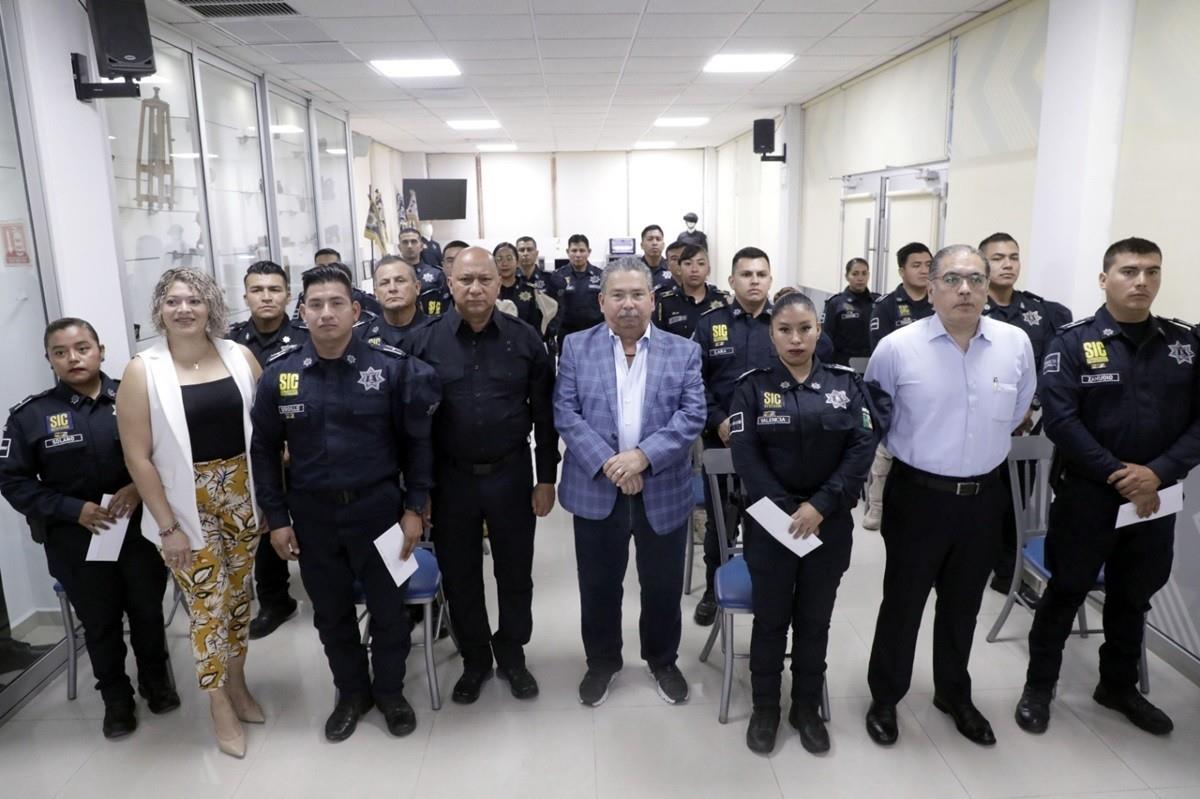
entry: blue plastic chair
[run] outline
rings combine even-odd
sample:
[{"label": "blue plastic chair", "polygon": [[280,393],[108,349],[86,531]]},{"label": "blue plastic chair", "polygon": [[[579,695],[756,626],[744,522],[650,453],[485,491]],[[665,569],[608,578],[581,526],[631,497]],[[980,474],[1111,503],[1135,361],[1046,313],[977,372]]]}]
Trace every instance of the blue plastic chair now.
[{"label": "blue plastic chair", "polygon": [[[728,515],[720,500],[720,481],[725,480],[731,483],[735,477],[731,451],[727,448],[705,450],[703,457],[704,468],[715,503],[715,522],[722,564],[716,569],[714,583],[714,598],[720,611],[699,657],[700,662],[706,662],[719,632],[724,657],[723,678],[719,709],[719,721],[723,724],[727,722],[731,696],[735,658],[748,658],[749,654],[736,654],[734,646],[734,615],[753,614],[752,584],[750,572],[742,554],[741,544],[730,544],[726,520],[734,517]],[[823,720],[830,721],[830,708],[827,680],[823,683],[820,713]]]},{"label": "blue plastic chair", "polygon": [[[423,640],[420,645],[424,650],[432,710],[439,710],[442,702],[438,677],[433,655],[433,645],[437,638],[437,631],[441,629],[445,606],[444,599],[435,620],[432,608],[435,600],[441,598],[442,582],[440,570],[434,553],[427,548],[417,547],[410,556],[417,558],[418,570],[401,586],[404,605],[423,606]],[[360,624],[365,620],[362,642],[366,645],[370,640],[370,613],[365,608],[359,617]],[[356,604],[365,604],[365,596],[361,586],[356,580],[354,587]]]},{"label": "blue plastic chair", "polygon": [[[1004,605],[985,640],[995,642],[1014,605],[1019,604],[1032,612],[1034,608],[1020,592],[1025,572],[1029,572],[1046,584],[1052,574],[1046,562],[1045,545],[1052,494],[1049,484],[1054,453],[1054,444],[1044,435],[1013,437],[1007,462],[1015,517],[1017,556],[1022,568],[1015,569]],[[1077,626],[1073,633],[1084,639],[1093,633],[1102,633],[1104,629],[1088,627],[1086,602],[1080,606],[1077,616]],[[1144,695],[1149,693],[1148,663],[1144,635],[1139,666],[1139,688]],[[1102,568],[1093,586],[1093,592],[1105,591],[1105,576]]]}]

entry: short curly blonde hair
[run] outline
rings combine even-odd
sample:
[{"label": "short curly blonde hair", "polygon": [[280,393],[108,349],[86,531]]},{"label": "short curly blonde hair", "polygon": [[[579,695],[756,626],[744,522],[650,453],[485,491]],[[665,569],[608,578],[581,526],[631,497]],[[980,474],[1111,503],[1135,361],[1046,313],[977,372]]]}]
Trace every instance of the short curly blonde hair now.
[{"label": "short curly blonde hair", "polygon": [[175,283],[182,283],[197,293],[205,303],[208,313],[206,332],[210,338],[220,338],[225,335],[227,324],[227,307],[221,291],[211,275],[189,267],[170,268],[163,273],[153,291],[151,315],[153,325],[159,334],[165,334],[165,326],[162,316],[162,307],[169,289]]}]

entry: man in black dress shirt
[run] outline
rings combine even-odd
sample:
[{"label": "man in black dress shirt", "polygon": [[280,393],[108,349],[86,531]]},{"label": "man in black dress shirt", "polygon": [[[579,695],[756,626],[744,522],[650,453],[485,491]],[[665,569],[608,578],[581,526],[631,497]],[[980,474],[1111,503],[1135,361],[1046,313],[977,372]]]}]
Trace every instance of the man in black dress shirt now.
[{"label": "man in black dress shirt", "polygon": [[[451,698],[462,705],[475,702],[496,661],[498,675],[508,682],[513,695],[523,700],[538,695],[537,682],[526,667],[523,648],[531,637],[532,564],[535,522],[553,509],[559,453],[552,406],[554,368],[537,330],[495,309],[501,278],[491,254],[474,246],[458,254],[451,282],[455,307],[416,333],[410,343],[415,356],[433,366],[443,383],[443,400],[434,418],[435,476],[432,503],[433,538],[464,666]],[[482,564],[482,524],[487,523],[499,603],[499,628],[492,633],[485,603]],[[532,458],[528,439],[532,429],[537,457]]]},{"label": "man in black dress shirt", "polygon": [[374,275],[374,287],[383,305],[383,314],[370,323],[359,327],[360,334],[370,344],[385,344],[402,349],[407,349],[407,339],[418,329],[429,321],[418,304],[419,281],[415,269],[397,256],[387,255],[376,263]]}]

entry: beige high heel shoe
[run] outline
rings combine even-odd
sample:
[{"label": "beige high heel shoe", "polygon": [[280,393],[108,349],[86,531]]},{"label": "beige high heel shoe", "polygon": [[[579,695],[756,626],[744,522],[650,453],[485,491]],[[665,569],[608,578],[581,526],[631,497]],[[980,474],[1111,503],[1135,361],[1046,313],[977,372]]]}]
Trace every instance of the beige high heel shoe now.
[{"label": "beige high heel shoe", "polygon": [[264,724],[266,720],[264,712],[262,708],[256,700],[251,696],[247,695],[249,703],[246,707],[239,708],[234,704],[235,713],[240,721],[244,723],[259,724]]},{"label": "beige high heel shoe", "polygon": [[239,707],[239,703],[229,691],[229,686],[226,687],[226,693],[239,720],[244,723],[263,724],[266,720],[264,712],[261,706],[250,693],[245,680],[245,655],[228,661],[228,673],[229,681],[236,689],[236,693],[244,698],[244,705]]},{"label": "beige high heel shoe", "polygon": [[220,751],[235,758],[241,759],[245,757],[246,751],[246,738],[243,730],[239,727],[236,735],[230,738],[223,738],[220,733],[217,727],[215,708],[211,713],[214,723],[214,734]]}]

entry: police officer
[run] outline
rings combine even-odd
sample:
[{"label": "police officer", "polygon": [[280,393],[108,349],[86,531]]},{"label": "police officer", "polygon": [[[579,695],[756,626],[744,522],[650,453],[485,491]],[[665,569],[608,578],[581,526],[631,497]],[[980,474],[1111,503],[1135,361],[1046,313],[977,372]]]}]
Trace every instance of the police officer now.
[{"label": "police officer", "polygon": [[1151,305],[1162,284],[1162,254],[1156,243],[1130,237],[1112,244],[1105,253],[1100,281],[1106,299],[1095,315],[1066,326],[1050,343],[1043,361],[1040,389],[1046,433],[1056,444],[1061,468],[1056,477],[1045,550],[1051,576],[1036,611],[1029,637],[1030,661],[1023,693],[1016,709],[1017,724],[1030,733],[1045,731],[1064,646],[1078,609],[1103,570],[1106,584],[1103,620],[1105,643],[1100,647],[1099,683],[1093,695],[1095,702],[1125,715],[1136,727],[1163,736],[1174,728],[1170,717],[1139,694],[1137,683],[1145,614],[1151,609],[1150,600],[1171,574],[1175,517],[1170,515],[1116,528],[1117,507],[1130,502],[1143,519],[1159,509],[1159,491],[1182,480],[1200,460],[1200,340],[1188,324],[1151,315]]},{"label": "police officer", "polygon": [[539,267],[539,252],[536,240],[529,236],[522,236],[516,240],[516,248],[518,259],[518,265],[521,277],[538,291],[548,293],[548,273],[543,269]]},{"label": "police officer", "polygon": [[641,233],[640,237],[643,254],[640,259],[650,269],[653,288],[656,293],[666,289],[673,279],[663,252],[664,236],[662,228],[655,224],[645,226]]},{"label": "police officer", "polygon": [[416,330],[431,321],[421,310],[417,301],[419,288],[416,273],[412,266],[396,256],[389,255],[379,259],[375,266],[373,285],[383,304],[383,314],[369,324],[357,327],[361,336],[371,345],[384,344],[408,351],[407,341]]},{"label": "police officer", "polygon": [[499,298],[511,301],[515,305],[517,312],[515,316],[541,332],[542,314],[535,297],[535,288],[526,281],[518,269],[518,258],[516,246],[503,241],[494,248],[492,254],[499,273]]},{"label": "police officer", "polygon": [[[730,434],[729,410],[737,378],[748,370],[769,365],[774,355],[769,332],[772,309],[769,298],[772,277],[769,259],[766,253],[756,247],[745,247],[734,254],[729,282],[734,293],[734,301],[727,306],[710,310],[702,315],[693,336],[700,347],[708,417],[702,439],[704,448],[728,446]],[[714,522],[714,505],[705,480],[707,517],[704,546],[704,558],[706,569],[706,589],[694,612],[694,621],[703,627],[712,624],[717,610],[713,589],[715,570],[720,564],[720,551]]]},{"label": "police officer", "polygon": [[875,445],[871,416],[857,376],[847,368],[822,363],[814,354],[821,331],[811,299],[798,291],[781,298],[771,314],[770,334],[776,357],[768,367],[755,369],[739,378],[730,410],[732,456],[749,504],[767,496],[792,517],[791,531],[796,538],[818,535],[823,545],[801,559],[749,519],[745,535],[745,558],[751,574],[754,614],[750,654],[753,710],[746,737],[749,749],[768,754],[774,747],[780,716],[781,675],[790,627],[793,631],[791,725],[798,730],[804,748],[813,753],[828,751],[830,743],[820,712],[829,624],[838,585],[850,562],[852,521],[850,513],[866,479]]},{"label": "police officer", "polygon": [[833,340],[833,362],[848,367],[851,358],[868,358],[871,351],[869,324],[874,302],[880,297],[877,293],[869,291],[869,264],[864,258],[852,258],[845,266],[847,289],[829,298],[825,305],[822,325],[824,332]]},{"label": "police officer", "polygon": [[[336,250],[331,248],[321,248],[314,254],[314,266],[324,266],[342,264],[341,268],[345,271],[353,286],[354,281],[353,270],[342,261],[340,253]],[[352,290],[354,301],[359,302],[367,318],[372,318],[382,313],[382,307],[375,296],[354,286]],[[303,292],[300,293],[293,318],[300,319],[300,306],[303,301]]]},{"label": "police officer", "polygon": [[1045,300],[1036,294],[1013,288],[1021,275],[1021,266],[1019,244],[1008,233],[997,232],[980,241],[979,249],[988,261],[990,268],[988,299],[984,307],[984,315],[1012,324],[1024,330],[1030,339],[1039,369],[1048,343],[1055,333],[1054,318],[1055,314],[1048,308]]},{"label": "police officer", "polygon": [[[553,506],[559,453],[552,406],[554,370],[538,331],[494,309],[501,279],[494,261],[483,248],[472,247],[459,254],[452,284],[456,308],[420,331],[412,341],[414,355],[434,367],[444,387],[444,398],[434,418],[435,484],[432,501],[433,534],[464,670],[451,695],[455,702],[468,704],[478,700],[482,683],[491,676],[493,659],[516,699],[536,697],[539,685],[526,666],[523,648],[532,636],[532,566],[535,518],[547,515]],[[492,634],[484,596],[482,539],[485,522],[492,552],[499,607],[499,628]],[[532,459],[528,440],[532,429],[537,457]]]},{"label": "police officer", "polygon": [[568,264],[555,272],[548,281],[551,296],[559,303],[559,310],[555,321],[558,351],[561,351],[562,340],[568,334],[590,328],[604,320],[599,301],[601,285],[602,270],[588,262],[591,250],[587,237],[582,234],[573,234],[568,240]]},{"label": "police officer", "polygon": [[679,256],[686,244],[678,240],[667,245],[664,252],[668,270],[671,276],[671,281],[663,283],[661,287],[657,290],[660,295],[664,291],[679,286],[682,282],[682,275],[680,269]]},{"label": "police officer", "polygon": [[[424,314],[431,317],[440,316],[449,307],[450,301],[446,275],[442,268],[423,262],[421,256],[424,246],[420,232],[414,227],[403,227],[399,232],[398,251],[401,259],[413,267],[421,288],[418,295],[418,302]],[[443,264],[445,264],[445,249],[450,249],[448,244],[443,251]]]},{"label": "police officer", "polygon": [[[162,606],[168,573],[154,545],[137,533],[142,511],[139,496],[124,463],[114,411],[118,382],[100,371],[105,352],[92,325],[82,319],[64,318],[48,324],[44,336],[45,353],[58,381],[54,387],[14,405],[0,437],[0,490],[15,510],[28,518],[36,541],[44,545],[49,572],[62,584],[84,628],[86,646],[105,708],[102,730],[106,738],[118,738],[133,732],[137,726],[133,688],[125,670],[124,616],[128,616],[138,672],[138,689],[154,714],[165,713],[181,705],[169,671]],[[123,517],[131,526],[115,562],[87,561],[87,554],[94,535],[101,535]]]},{"label": "police officer", "polygon": [[[892,292],[878,298],[872,308],[869,325],[870,343],[872,353],[882,339],[894,331],[933,314],[933,309],[928,296],[930,267],[932,263],[932,254],[926,245],[913,241],[901,248],[897,254],[901,284]],[[862,524],[865,530],[879,530],[881,522],[884,485],[892,463],[891,455],[881,443],[877,448],[868,485],[868,501]]]},{"label": "police officer", "polygon": [[[431,482],[431,420],[440,395],[436,374],[425,364],[386,344],[370,345],[353,335],[352,326],[361,308],[351,298],[349,279],[336,267],[319,267],[305,274],[305,315],[312,338],[302,346],[290,346],[272,359],[260,382],[252,413],[254,431],[251,448],[257,497],[271,531],[271,542],[281,557],[300,562],[301,576],[313,604],[314,618],[339,693],[336,705],[325,725],[326,739],[341,742],[353,733],[359,717],[375,705],[381,710],[392,735],[408,735],[415,727],[415,715],[402,693],[411,630],[401,588],[397,587],[373,541],[399,521],[405,540],[402,558],[407,558],[422,535],[422,516]],[[361,585],[371,617],[371,668],[356,622],[355,583]],[[284,490],[281,456],[286,443],[290,457],[289,486]],[[405,493],[398,485],[403,470]]]},{"label": "police officer", "polygon": [[465,249],[469,246],[466,242],[459,240],[454,240],[446,244],[443,250],[443,271],[448,281],[452,273],[453,266],[459,252]]},{"label": "police officer", "polygon": [[[286,307],[290,299],[286,273],[279,264],[269,261],[260,261],[250,265],[244,278],[244,299],[250,311],[250,319],[231,326],[226,337],[247,347],[255,356],[261,366],[265,366],[270,356],[290,344],[301,344],[308,339],[308,330],[302,323],[287,319]],[[259,610],[249,627],[249,637],[255,641],[269,635],[297,612],[298,604],[288,593],[289,576],[286,562],[279,558],[265,537],[260,539],[255,558],[255,580]]]},{"label": "police officer", "polygon": [[691,337],[703,312],[727,306],[729,299],[728,293],[707,282],[710,270],[706,251],[695,245],[682,245],[679,259],[682,284],[657,292],[654,321],[657,327],[687,338]]}]

